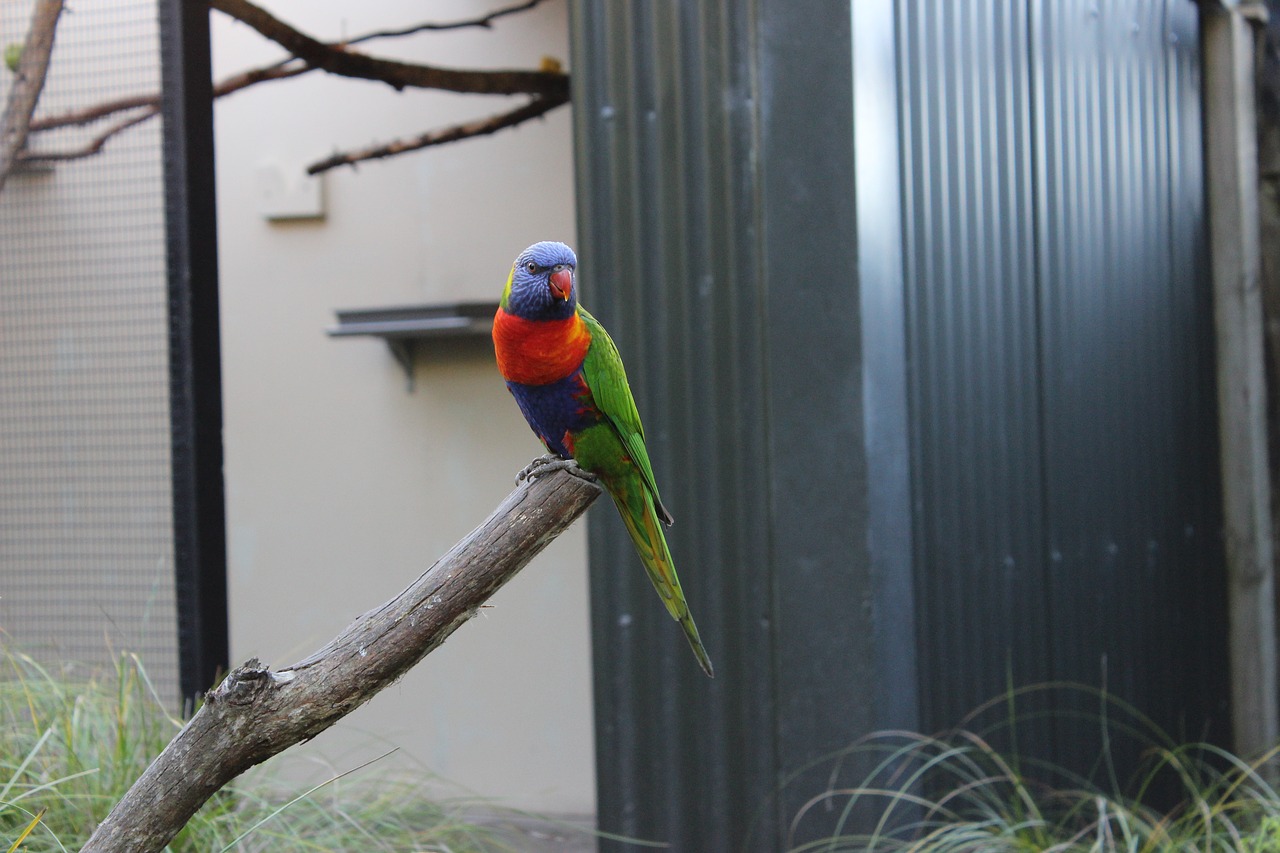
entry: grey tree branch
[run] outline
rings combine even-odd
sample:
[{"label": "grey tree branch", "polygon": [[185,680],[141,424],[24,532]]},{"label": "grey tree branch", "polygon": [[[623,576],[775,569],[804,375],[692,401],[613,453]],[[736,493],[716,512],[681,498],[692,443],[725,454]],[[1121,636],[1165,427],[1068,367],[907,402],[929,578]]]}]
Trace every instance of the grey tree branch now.
[{"label": "grey tree branch", "polygon": [[[44,116],[31,122],[30,129],[32,133],[64,127],[90,124],[119,112],[145,109],[148,118],[158,113],[160,105],[160,93],[150,93],[143,95],[134,95],[102,102],[91,106],[62,113]],[[219,98],[260,82],[290,78],[315,69],[310,66],[278,63],[239,73],[215,84],[213,88],[213,97]]]},{"label": "grey tree branch", "polygon": [[357,619],[322,649],[283,670],[272,671],[255,659],[239,667],[205,697],[205,703],[121,799],[83,847],[81,853],[144,853],[161,850],[210,796],[243,771],[297,743],[312,738],[389,685],[440,644],[512,576],[584,512],[601,491],[598,486],[564,472],[556,472],[517,487],[490,516],[401,594]]},{"label": "grey tree branch", "polygon": [[26,142],[33,112],[44,84],[55,35],[57,23],[63,8],[63,0],[37,0],[4,111],[0,119],[0,189],[2,189]]},{"label": "grey tree branch", "polygon": [[[477,18],[444,23],[420,23],[405,28],[371,32],[337,43],[325,43],[299,31],[246,0],[209,0],[211,6],[255,28],[260,34],[296,52],[284,60],[237,74],[215,84],[213,94],[216,99],[259,83],[290,78],[316,70],[385,82],[397,89],[408,87],[441,88],[455,92],[494,94],[531,93],[531,102],[511,112],[424,133],[410,140],[397,140],[354,152],[336,154],[310,167],[310,175],[339,166],[385,157],[495,132],[541,115],[569,101],[568,76],[552,61],[536,71],[497,71],[444,69],[432,66],[384,60],[348,50],[349,46],[369,41],[407,36],[423,32],[492,27],[495,20],[533,9],[546,0],[530,0],[495,10]],[[30,160],[70,160],[98,154],[112,137],[159,114],[159,93],[124,97],[32,121],[30,133],[63,127],[89,124],[120,112],[133,112],[131,117],[116,121],[88,142],[74,149],[26,151],[20,158]]]},{"label": "grey tree branch", "polygon": [[531,119],[543,115],[569,101],[567,97],[536,97],[517,109],[472,122],[460,124],[428,132],[412,138],[393,141],[350,152],[338,152],[307,167],[307,174],[314,175],[345,165],[353,166],[360,162],[394,156],[406,152],[490,134],[509,127],[513,127]]},{"label": "grey tree branch", "polygon": [[[147,107],[152,110],[148,117],[158,111],[160,99],[158,92],[142,95],[134,95],[99,103],[90,107],[44,117],[31,122],[31,132],[38,132],[66,126],[89,124],[117,112]],[[327,46],[336,49],[373,40],[396,38],[423,32],[438,32],[469,28],[491,28],[494,20],[535,8],[546,0],[527,0],[523,3],[499,9],[477,18],[445,23],[424,22],[400,29],[370,32]],[[315,70],[316,66],[299,63],[296,57],[291,56],[284,60],[235,74],[215,84],[213,94],[216,99],[258,83],[289,78]]]},{"label": "grey tree branch", "polygon": [[345,40],[344,44],[351,45],[372,40],[403,37],[423,32],[437,32],[471,28],[491,29],[494,21],[507,16],[517,14],[534,8],[546,0],[525,0],[525,2],[495,10],[476,18],[444,23],[422,23],[400,29],[371,32],[357,37]]},{"label": "grey tree branch", "polygon": [[[106,143],[117,134],[157,116],[160,111],[160,94],[154,93],[147,95],[136,95],[104,102],[85,108],[45,117],[31,122],[30,133],[70,126],[87,125],[120,112],[134,112],[132,116],[114,122],[87,143],[78,148],[61,150],[26,150],[20,159],[36,161],[70,160],[91,156],[100,152]],[[316,69],[311,66],[284,62],[239,73],[216,84],[213,88],[213,97],[218,98],[255,84],[271,80],[287,79]]]},{"label": "grey tree branch", "polygon": [[149,108],[137,114],[114,123],[81,147],[73,149],[43,151],[30,149],[24,152],[21,159],[29,162],[71,160],[90,156],[99,153],[109,139],[129,128],[148,120],[159,113],[159,106]]},{"label": "grey tree branch", "polygon": [[568,95],[569,75],[558,71],[496,70],[454,69],[390,60],[344,49],[343,45],[329,45],[294,28],[248,0],[208,0],[211,7],[248,25],[307,64],[334,74],[383,82],[399,90],[408,87],[439,89],[467,94],[525,94],[547,96]]}]

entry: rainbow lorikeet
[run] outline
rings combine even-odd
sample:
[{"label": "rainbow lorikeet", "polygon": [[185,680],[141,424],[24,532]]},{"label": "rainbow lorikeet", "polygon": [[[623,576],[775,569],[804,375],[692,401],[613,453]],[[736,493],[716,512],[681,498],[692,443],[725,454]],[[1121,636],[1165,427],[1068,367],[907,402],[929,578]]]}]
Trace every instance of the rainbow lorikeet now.
[{"label": "rainbow lorikeet", "polygon": [[682,591],[660,523],[669,526],[674,521],[660,499],[645,444],[643,429],[618,351],[603,327],[577,302],[576,257],[569,247],[559,242],[539,242],[524,250],[514,262],[494,321],[493,337],[499,369],[529,424],[552,455],[543,459],[556,467],[576,466],[598,478],[612,497],[653,584],[673,618],[679,622],[702,669],[711,677],[713,670]]}]

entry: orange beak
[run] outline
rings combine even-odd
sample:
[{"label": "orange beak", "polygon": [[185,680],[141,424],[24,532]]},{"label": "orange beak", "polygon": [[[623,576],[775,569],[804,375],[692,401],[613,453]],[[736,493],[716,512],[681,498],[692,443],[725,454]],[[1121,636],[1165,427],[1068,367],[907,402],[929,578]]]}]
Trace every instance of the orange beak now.
[{"label": "orange beak", "polygon": [[549,281],[551,291],[558,298],[562,300],[567,301],[570,297],[572,289],[572,272],[568,269],[562,269],[551,274]]}]

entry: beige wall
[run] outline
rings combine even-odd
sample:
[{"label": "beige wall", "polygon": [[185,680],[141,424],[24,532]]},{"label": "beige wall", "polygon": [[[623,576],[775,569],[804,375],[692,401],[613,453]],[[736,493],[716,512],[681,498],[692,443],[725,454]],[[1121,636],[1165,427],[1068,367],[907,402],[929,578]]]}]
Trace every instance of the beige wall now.
[{"label": "beige wall", "polygon": [[[396,93],[383,85],[311,74],[232,95],[216,107],[232,657],[285,665],[322,645],[351,619],[400,591],[488,513],[512,487],[512,475],[539,451],[484,348],[456,346],[418,355],[413,393],[381,340],[326,338],[335,309],[497,298],[514,254],[536,239],[572,239],[572,152],[569,109],[510,132],[331,173],[326,179],[327,217],[321,222],[269,223],[259,214],[259,166],[273,163],[296,176],[305,163],[329,153],[499,111],[518,101],[418,92]],[[395,747],[447,780],[507,804],[559,812],[593,812],[594,794],[584,527],[581,522],[529,566],[484,611],[398,684],[305,748],[344,769]],[[564,4],[552,3],[497,24],[495,29],[433,34],[369,45],[366,50],[453,66],[531,67],[544,55],[567,58]],[[279,16],[327,40],[414,22],[469,17],[496,6],[472,0],[350,2],[275,0],[267,5]],[[279,58],[279,52],[247,28],[214,14],[215,77]]]}]

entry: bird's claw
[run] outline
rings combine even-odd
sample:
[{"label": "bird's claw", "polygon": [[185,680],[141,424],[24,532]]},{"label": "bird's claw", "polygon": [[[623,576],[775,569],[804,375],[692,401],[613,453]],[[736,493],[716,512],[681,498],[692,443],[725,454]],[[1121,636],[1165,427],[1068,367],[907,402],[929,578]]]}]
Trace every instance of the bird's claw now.
[{"label": "bird's claw", "polygon": [[516,479],[517,484],[527,481],[531,481],[554,471],[562,471],[590,482],[596,482],[596,476],[590,472],[580,467],[574,459],[565,459],[553,454],[547,454],[536,458],[525,468],[517,474]]},{"label": "bird's claw", "polygon": [[532,477],[535,471],[541,467],[562,459],[557,454],[545,454],[537,457],[516,475],[515,480],[517,485]]}]

